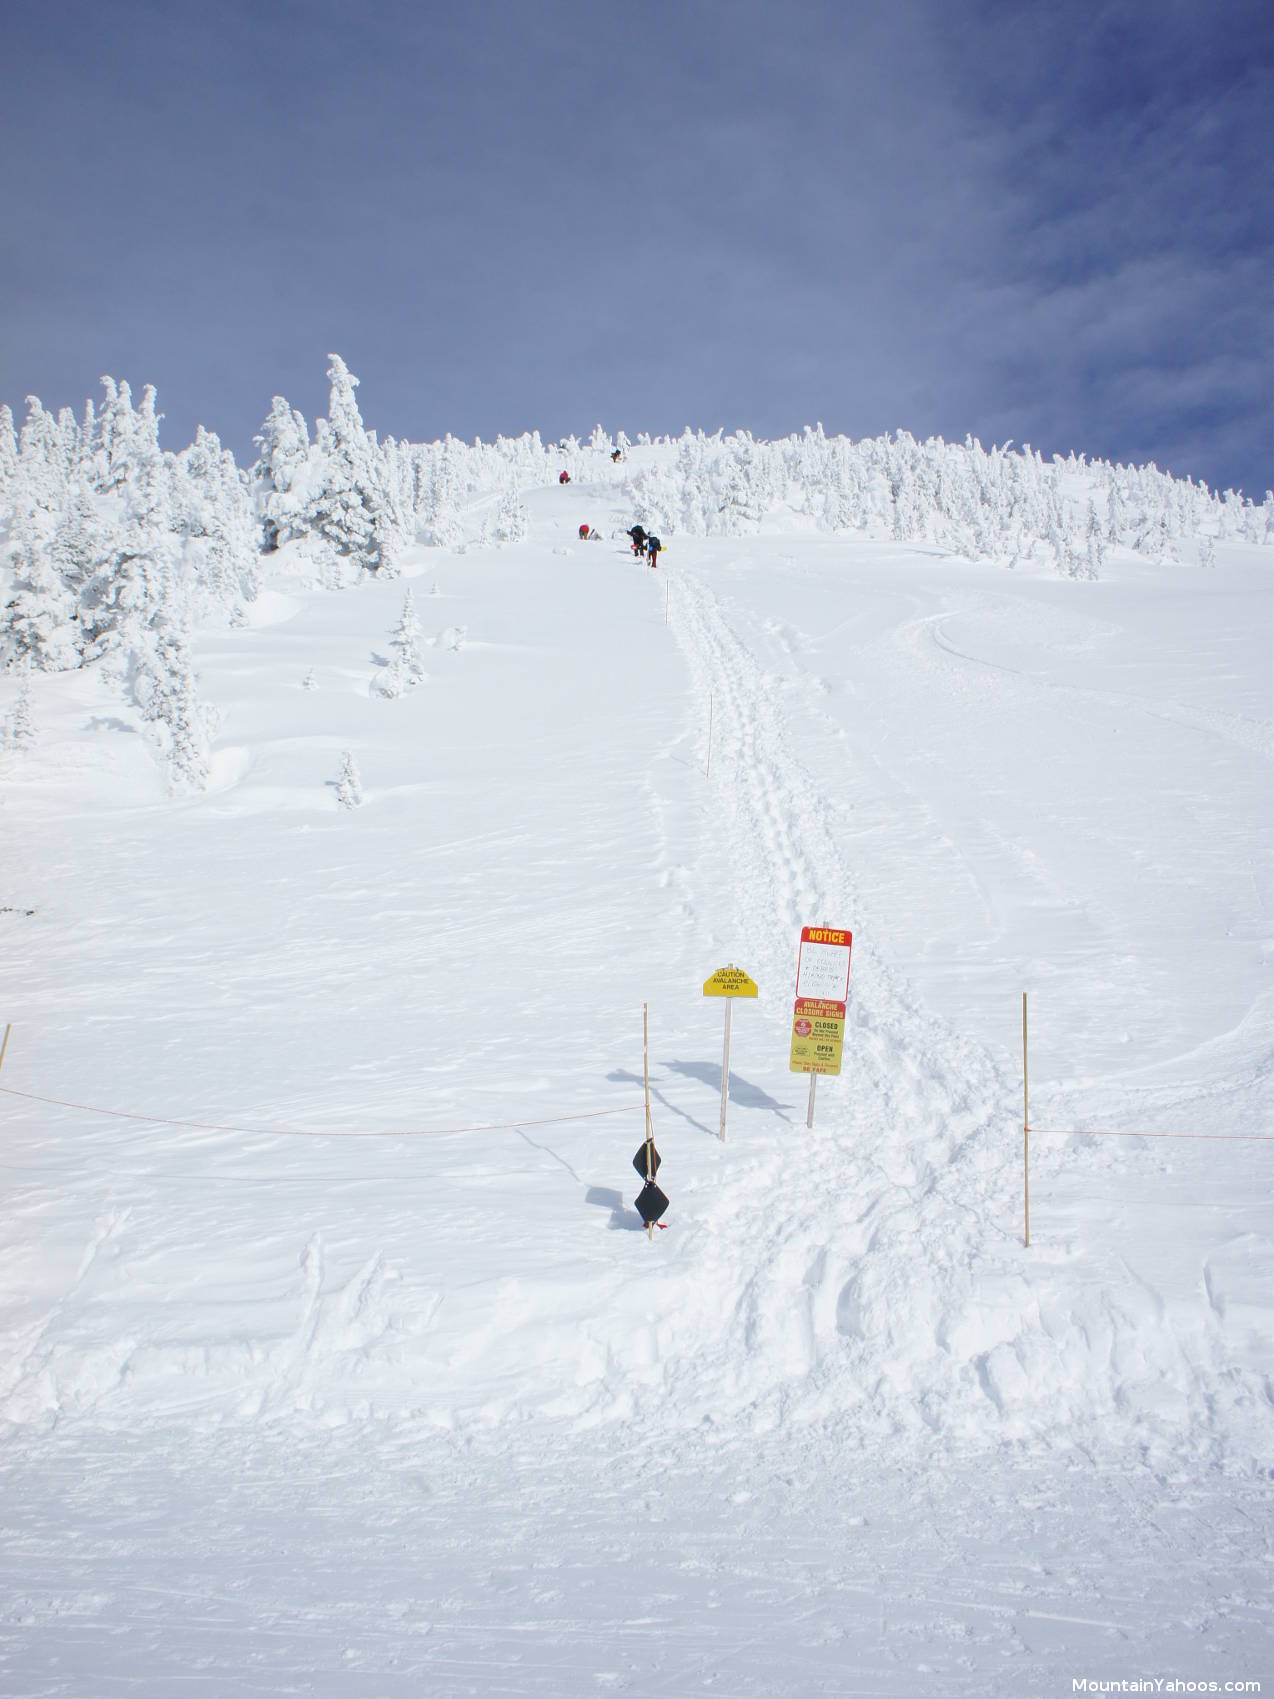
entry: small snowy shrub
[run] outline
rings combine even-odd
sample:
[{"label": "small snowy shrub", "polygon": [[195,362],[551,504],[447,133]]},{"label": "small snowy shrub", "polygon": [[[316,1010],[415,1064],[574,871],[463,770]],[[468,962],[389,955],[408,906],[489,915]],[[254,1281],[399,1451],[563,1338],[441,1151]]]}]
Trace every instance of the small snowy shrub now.
[{"label": "small snowy shrub", "polygon": [[347,751],[343,755],[343,769],[337,785],[337,801],[344,809],[352,809],[360,805],[364,799],[357,767],[351,752]]}]

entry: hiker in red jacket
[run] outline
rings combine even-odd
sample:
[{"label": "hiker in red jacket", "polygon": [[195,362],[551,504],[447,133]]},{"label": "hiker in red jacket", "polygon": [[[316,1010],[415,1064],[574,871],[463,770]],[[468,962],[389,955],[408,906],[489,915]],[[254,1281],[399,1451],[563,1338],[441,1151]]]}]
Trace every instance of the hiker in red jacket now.
[{"label": "hiker in red jacket", "polygon": [[559,485],[568,485],[571,481],[569,472],[564,469],[559,474]]}]

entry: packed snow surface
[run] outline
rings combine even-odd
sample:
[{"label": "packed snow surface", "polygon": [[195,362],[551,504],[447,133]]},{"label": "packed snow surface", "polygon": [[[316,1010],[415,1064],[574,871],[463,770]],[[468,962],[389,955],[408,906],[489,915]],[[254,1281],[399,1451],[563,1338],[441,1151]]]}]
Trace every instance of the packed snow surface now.
[{"label": "packed snow surface", "polygon": [[[1209,567],[1110,551],[1097,582],[946,557],[938,548],[771,526],[750,537],[672,536],[655,572],[628,553],[629,479],[667,450],[635,448],[613,477],[524,491],[525,542],[408,549],[397,576],[322,591],[287,547],[241,625],[197,634],[199,690],[221,715],[207,790],[172,797],[131,712],[91,668],[32,681],[33,742],[3,754],[2,1154],[0,1415],[5,1431],[0,1687],[15,1694],[949,1695],[1070,1693],[1072,1678],[1274,1679],[1270,1492],[1274,1486],[1274,992],[1271,986],[1271,552],[1226,541]],[[819,1082],[810,1130],[806,1079],[787,1071],[797,942],[803,924],[853,929],[844,1073]],[[633,1209],[643,1118],[643,1005],[667,1229],[648,1237]],[[733,1010],[728,1135],[718,1139],[723,1005],[701,983],[730,962],[761,987]],[[407,589],[422,633],[420,677],[387,694]],[[1031,1244],[1023,1245],[1022,992],[1030,1012]],[[338,802],[349,755],[362,802]]]}]

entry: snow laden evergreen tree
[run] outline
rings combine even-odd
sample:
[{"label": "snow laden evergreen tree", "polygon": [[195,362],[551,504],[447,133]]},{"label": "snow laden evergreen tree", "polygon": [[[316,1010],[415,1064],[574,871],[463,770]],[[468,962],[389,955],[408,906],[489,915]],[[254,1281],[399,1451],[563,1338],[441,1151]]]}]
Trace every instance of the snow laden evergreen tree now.
[{"label": "snow laden evergreen tree", "polygon": [[199,425],[194,442],[173,460],[172,477],[173,526],[183,545],[183,567],[193,583],[196,610],[202,617],[219,609],[229,610],[233,622],[242,621],[244,603],[254,600],[258,592],[257,563],[257,526],[248,482],[216,435]]},{"label": "snow laden evergreen tree", "polygon": [[758,529],[764,509],[763,499],[757,486],[755,446],[748,438],[737,457],[731,457],[717,505],[721,529],[725,535],[741,535],[754,532]]},{"label": "snow laden evergreen tree", "polygon": [[7,404],[0,404],[0,519],[11,512],[18,465],[17,439],[12,411]]},{"label": "snow laden evergreen tree", "polygon": [[1090,498],[1088,508],[1086,557],[1087,555],[1087,577],[1095,582],[1101,575],[1101,571],[1104,560],[1104,548],[1101,524],[1097,512],[1095,502]]},{"label": "snow laden evergreen tree", "polygon": [[35,735],[32,707],[31,666],[28,658],[22,663],[18,694],[14,708],[6,726],[6,741],[10,747],[20,750],[28,748],[34,743]]},{"label": "snow laden evergreen tree", "polygon": [[148,386],[142,407],[126,426],[117,404],[112,453],[112,492],[122,499],[122,513],[108,532],[79,598],[83,653],[87,660],[102,659],[127,672],[130,652],[147,644],[149,628],[162,609],[170,616],[179,604],[183,618],[189,614],[189,586],[178,577],[181,543],[175,531],[170,471],[159,448],[152,387]]},{"label": "snow laden evergreen tree", "polygon": [[57,565],[59,542],[65,547],[76,516],[67,515],[56,529],[52,540],[47,540],[29,509],[22,509],[13,522],[10,535],[13,572],[12,592],[5,606],[6,644],[10,661],[17,659],[46,671],[63,671],[77,667],[82,660],[81,635],[76,596]]},{"label": "snow laden evergreen tree", "polygon": [[97,415],[97,437],[89,459],[90,473],[95,488],[103,494],[124,490],[134,456],[136,422],[129,383],[122,381],[117,385],[112,377],[104,374],[101,380],[105,393],[105,399]]},{"label": "snow laden evergreen tree", "polygon": [[275,396],[261,431],[254,439],[260,456],[250,472],[259,515],[263,550],[268,553],[303,532],[304,524],[302,517],[310,442],[308,428],[303,415],[280,396]]},{"label": "snow laden evergreen tree", "polygon": [[26,656],[41,670],[63,670],[80,664],[80,639],[76,603],[77,571],[70,542],[85,498],[73,473],[76,435],[73,418],[56,420],[31,396],[11,482],[11,514],[9,545],[13,574],[11,592],[4,606],[4,647],[7,661]]},{"label": "snow laden evergreen tree", "polygon": [[66,505],[72,475],[71,448],[57,419],[45,410],[37,397],[27,397],[28,411],[20,436],[15,482],[18,487],[18,500],[37,520],[38,527],[46,537],[51,535],[58,516]]},{"label": "snow laden evergreen tree", "polygon": [[441,444],[432,448],[427,481],[427,497],[423,532],[423,541],[432,546],[447,548],[454,546],[462,537],[459,511],[460,485],[457,462],[463,450],[448,433]]},{"label": "snow laden evergreen tree", "polygon": [[391,639],[392,660],[377,681],[378,693],[387,697],[396,698],[425,678],[421,652],[421,631],[414,608],[412,593],[409,588],[405,596],[401,617]]},{"label": "snow laden evergreen tree", "polygon": [[415,540],[417,515],[420,503],[420,468],[413,445],[399,442],[391,436],[379,448],[378,465],[389,525],[389,559],[394,562]]},{"label": "snow laden evergreen tree", "polygon": [[338,355],[330,355],[328,373],[331,386],[328,419],[318,421],[316,441],[312,451],[312,473],[300,516],[306,529],[322,538],[339,561],[373,573],[391,568],[391,540],[395,524],[379,472],[375,448],[363,425],[354,394],[358,382]]},{"label": "snow laden evergreen tree", "polygon": [[336,787],[337,802],[345,809],[352,809],[360,805],[364,799],[357,767],[352,752],[344,751],[342,771]]},{"label": "snow laden evergreen tree", "polygon": [[496,518],[495,536],[499,541],[507,543],[524,541],[528,533],[527,515],[521,503],[516,476],[511,485],[502,496]]},{"label": "snow laden evergreen tree", "polygon": [[135,702],[164,759],[174,789],[202,789],[210,772],[211,715],[200,702],[190,649],[189,632],[181,611],[166,606],[149,622],[144,639],[133,648],[131,682]]}]

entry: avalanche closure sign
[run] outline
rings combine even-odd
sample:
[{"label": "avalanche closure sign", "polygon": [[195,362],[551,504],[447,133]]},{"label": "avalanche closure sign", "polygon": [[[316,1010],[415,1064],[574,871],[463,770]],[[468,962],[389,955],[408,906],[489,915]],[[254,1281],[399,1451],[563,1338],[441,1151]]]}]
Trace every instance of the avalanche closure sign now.
[{"label": "avalanche closure sign", "polygon": [[796,999],[794,1010],[790,1058],[790,1071],[831,1075],[838,1075],[841,1069],[845,1020],[845,1005],[837,1000]]},{"label": "avalanche closure sign", "polygon": [[[818,1075],[839,1075],[841,1070],[852,939],[850,930],[826,927],[804,927],[801,934],[789,1064],[789,1071]],[[813,1084],[811,1080],[811,1105],[809,1125],[813,1120]]]}]

